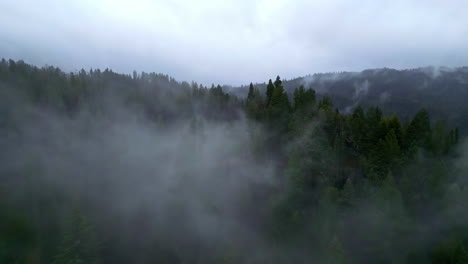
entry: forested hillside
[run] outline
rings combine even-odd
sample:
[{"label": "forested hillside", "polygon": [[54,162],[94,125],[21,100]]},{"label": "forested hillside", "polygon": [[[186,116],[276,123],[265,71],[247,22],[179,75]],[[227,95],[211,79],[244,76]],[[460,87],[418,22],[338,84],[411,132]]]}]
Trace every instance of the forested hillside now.
[{"label": "forested hillside", "polygon": [[[431,77],[421,71],[371,71],[330,80],[323,75],[283,82],[279,76],[263,85],[250,85],[241,97],[242,90],[229,92],[218,85],[205,86],[195,83],[179,82],[166,75],[151,73],[118,74],[108,69],[66,73],[55,67],[36,67],[20,61],[2,60],[0,66],[0,263],[204,263],[437,263],[468,263],[468,144],[464,137],[468,121],[463,100],[468,97],[465,68]],[[425,81],[427,87],[415,87]]]},{"label": "forested hillside", "polygon": [[[313,88],[319,96],[329,96],[337,108],[346,113],[350,113],[358,106],[366,107],[379,106],[385,114],[394,114],[403,119],[413,116],[422,108],[426,109],[434,118],[443,119],[453,126],[459,126],[464,132],[468,131],[468,107],[464,98],[468,98],[468,67],[453,68],[435,67],[427,67],[407,70],[398,70],[385,68],[367,70],[360,72],[349,72],[316,74],[294,79],[283,81],[284,88],[289,96],[293,95],[294,89],[302,85],[306,88]],[[248,86],[232,88],[228,90],[239,97],[247,97]],[[265,91],[267,83],[256,85],[261,91]]]}]

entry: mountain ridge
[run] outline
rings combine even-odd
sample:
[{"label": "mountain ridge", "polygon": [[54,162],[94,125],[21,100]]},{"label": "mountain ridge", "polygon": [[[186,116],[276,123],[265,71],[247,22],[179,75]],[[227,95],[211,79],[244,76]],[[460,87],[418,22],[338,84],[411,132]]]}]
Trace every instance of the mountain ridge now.
[{"label": "mountain ridge", "polygon": [[[414,115],[420,108],[425,108],[437,119],[445,119],[452,125],[463,127],[466,131],[468,120],[468,108],[464,98],[468,98],[468,67],[464,66],[453,68],[428,66],[419,68],[399,70],[389,68],[369,69],[357,72],[318,73],[283,81],[284,88],[291,100],[294,90],[302,85],[307,89],[313,88],[319,97],[327,96],[331,98],[338,110],[349,113],[358,106],[366,107],[374,105],[379,106],[384,112],[397,115],[402,118]],[[248,86],[240,87],[232,87],[229,92],[239,97],[246,97]],[[266,87],[266,82],[254,85],[264,94]]]}]

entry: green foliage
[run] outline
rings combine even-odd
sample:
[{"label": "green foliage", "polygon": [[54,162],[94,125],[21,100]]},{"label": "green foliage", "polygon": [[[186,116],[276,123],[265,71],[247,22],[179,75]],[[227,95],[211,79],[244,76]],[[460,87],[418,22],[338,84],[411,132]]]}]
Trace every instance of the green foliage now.
[{"label": "green foliage", "polygon": [[250,82],[248,96],[247,95],[247,100],[249,100],[249,101],[254,99],[255,98],[255,94],[253,84],[251,83]]},{"label": "green foliage", "polygon": [[410,123],[408,128],[406,132],[405,148],[408,149],[414,146],[420,147],[427,146],[429,139],[431,135],[431,129],[429,115],[427,111],[423,109],[417,113],[413,119]]},{"label": "green foliage", "polygon": [[301,87],[295,89],[294,92],[294,111],[303,113],[308,111],[312,111],[315,106],[316,102],[315,103],[316,97],[315,90],[311,89],[309,89],[305,90],[303,85],[299,86]]},{"label": "green foliage", "polygon": [[2,206],[0,214],[0,263],[24,263],[29,256],[34,253],[36,240],[34,227],[28,221],[25,217],[15,210],[9,209]]},{"label": "green foliage", "polygon": [[375,173],[381,177],[385,176],[389,170],[393,168],[398,165],[400,154],[400,147],[394,130],[392,128],[383,139],[379,139],[378,143],[376,145],[371,151],[370,161],[371,161],[370,169]]},{"label": "green foliage", "polygon": [[318,105],[318,108],[325,111],[331,111],[333,108],[333,104],[331,98],[327,96],[324,96],[320,101]]},{"label": "green foliage", "polygon": [[452,237],[445,240],[439,243],[433,250],[431,254],[431,264],[459,264],[468,263],[468,243],[456,237]]},{"label": "green foliage", "polygon": [[[20,62],[2,60],[0,64],[0,79],[2,94],[15,93],[32,108],[43,109],[70,119],[84,111],[94,114],[102,114],[111,95],[121,100],[126,107],[135,108],[158,126],[187,123],[194,135],[203,134],[205,120],[226,124],[239,119],[246,113],[248,121],[245,129],[251,138],[250,144],[238,147],[250,150],[248,159],[267,160],[273,164],[275,186],[260,186],[248,183],[254,198],[251,204],[241,205],[234,215],[222,215],[223,208],[216,208],[216,213],[223,217],[219,221],[230,228],[238,217],[246,226],[254,231],[252,235],[264,248],[277,250],[274,255],[286,259],[291,255],[303,257],[298,263],[307,262],[313,254],[323,263],[401,263],[413,250],[431,263],[467,263],[466,235],[460,234],[456,238],[444,239],[453,227],[467,228],[466,201],[468,194],[465,182],[459,178],[460,170],[452,166],[458,154],[455,150],[461,140],[458,128],[450,129],[444,120],[436,121],[432,127],[428,111],[422,109],[409,121],[403,122],[395,115],[385,115],[390,111],[376,107],[356,107],[351,114],[344,114],[335,108],[330,97],[325,96],[317,103],[316,92],[298,85],[290,102],[282,80],[277,76],[274,82],[269,79],[264,96],[259,88],[250,83],[246,100],[241,100],[214,84],[209,88],[197,83],[177,82],[168,76],[151,73],[116,74],[110,70],[81,71],[67,74],[54,67],[37,68]],[[60,208],[70,208],[72,203],[57,194],[57,190],[42,188],[34,192],[38,170],[30,168],[28,173],[3,172],[0,186],[12,186],[12,191],[7,194],[12,206],[0,203],[0,263],[48,263],[52,254],[54,264],[65,264],[111,262],[113,254],[120,256],[119,249],[133,246],[124,240],[120,248],[117,241],[106,240],[108,248],[100,245],[96,235],[107,232],[101,225],[99,230],[90,220],[98,218],[91,214],[89,218],[78,208],[74,208],[67,221],[62,221]],[[222,238],[234,242],[203,248],[200,234],[185,234],[181,240],[158,242],[164,244],[133,253],[152,252],[146,259],[170,263],[242,263],[249,260],[247,250],[236,244],[238,237],[225,235],[234,233],[226,231]],[[22,133],[15,130],[13,114],[18,108],[6,98],[1,106],[0,124],[5,141]],[[200,251],[198,259],[189,259],[177,248],[181,245]],[[57,241],[45,235],[47,231],[64,236],[55,254],[46,251],[57,246]],[[145,230],[140,239],[156,240],[156,230]],[[436,232],[427,243],[418,241],[417,237],[426,237],[433,226]],[[118,230],[114,237],[125,239],[125,230]],[[150,222],[154,218],[144,215],[141,222]],[[17,185],[7,185],[10,179],[19,180]],[[27,198],[18,199],[16,193],[25,193]],[[60,224],[64,224],[64,232],[57,232]],[[248,175],[254,180],[259,175]],[[189,155],[204,154],[197,151]],[[210,138],[206,136],[203,141],[209,142]],[[202,144],[196,140],[194,147]],[[120,263],[129,262],[123,258]],[[187,172],[187,180],[192,172]]]},{"label": "green foliage", "polygon": [[360,152],[365,154],[369,148],[367,140],[368,135],[367,134],[368,131],[367,126],[366,118],[364,112],[364,111],[361,107],[357,107],[354,111],[351,117],[350,122],[350,128],[351,140],[355,149]]},{"label": "green foliage", "polygon": [[272,96],[275,88],[274,84],[273,84],[271,79],[270,79],[267,86],[266,93],[266,105],[269,106],[271,101]]},{"label": "green foliage", "polygon": [[95,264],[100,263],[99,258],[99,245],[93,225],[89,221],[81,212],[79,208],[75,207],[68,221],[65,232],[63,236],[63,240],[58,252],[54,259],[53,264],[75,264],[86,263]]},{"label": "green foliage", "polygon": [[275,82],[275,87],[271,96],[269,106],[272,112],[277,115],[286,112],[288,112],[290,108],[289,100],[287,95],[284,90],[283,86],[282,86],[278,76],[277,80]]}]

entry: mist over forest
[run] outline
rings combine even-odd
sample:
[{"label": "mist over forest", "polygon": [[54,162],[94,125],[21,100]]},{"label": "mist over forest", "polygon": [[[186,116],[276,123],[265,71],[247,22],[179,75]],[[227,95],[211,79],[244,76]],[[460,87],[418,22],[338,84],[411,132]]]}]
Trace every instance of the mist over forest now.
[{"label": "mist over forest", "polygon": [[65,72],[54,66],[39,67],[20,61],[2,59],[0,63],[0,263],[48,263],[59,264],[92,263],[364,263],[468,263],[468,155],[467,126],[468,70],[464,68],[421,68],[410,70],[375,69],[355,73],[317,74],[286,81],[275,75],[264,83],[236,87],[181,82],[165,74],[138,72],[124,75],[105,68]]},{"label": "mist over forest", "polygon": [[[395,114],[402,120],[409,118],[423,108],[429,112],[433,119],[443,119],[451,125],[460,127],[463,133],[467,132],[468,115],[464,114],[468,111],[465,98],[468,97],[468,67],[439,67],[432,66],[411,69],[397,70],[388,68],[370,69],[359,72],[342,72],[320,73],[283,81],[284,88],[290,97],[293,97],[294,89],[302,85],[307,88],[313,88],[320,96],[329,96],[333,101],[336,108],[343,112],[348,114],[358,106],[366,107],[379,106],[383,112],[390,115]],[[246,96],[248,92],[248,85],[239,87],[232,87],[226,86],[227,90],[240,97]],[[267,83],[256,83],[261,92],[265,91]]]}]

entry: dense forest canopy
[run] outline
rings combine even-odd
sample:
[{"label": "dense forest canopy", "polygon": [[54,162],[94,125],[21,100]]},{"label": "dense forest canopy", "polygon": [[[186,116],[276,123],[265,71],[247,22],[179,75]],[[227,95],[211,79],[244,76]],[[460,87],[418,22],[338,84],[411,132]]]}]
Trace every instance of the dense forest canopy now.
[{"label": "dense forest canopy", "polygon": [[[365,71],[357,75],[321,81],[323,76],[286,81],[278,76],[265,83],[232,90],[223,89],[220,85],[204,86],[196,83],[180,82],[166,75],[151,73],[118,74],[109,69],[66,73],[55,67],[35,67],[24,62],[2,59],[0,65],[0,263],[331,263],[468,263],[468,144],[464,137],[468,121],[464,101],[468,92],[466,67],[445,73],[429,80],[418,71]],[[413,87],[422,79],[429,88]],[[454,100],[442,103],[440,93]],[[387,92],[389,100],[382,104],[382,94]]]},{"label": "dense forest canopy", "polygon": [[[293,96],[295,88],[302,86],[314,89],[319,96],[328,96],[333,100],[335,107],[346,113],[350,113],[358,106],[366,107],[379,106],[387,114],[395,114],[402,119],[408,118],[414,115],[422,108],[426,109],[434,119],[445,119],[451,126],[463,128],[463,134],[468,132],[468,115],[465,114],[468,110],[465,100],[468,96],[468,67],[451,68],[443,67],[426,67],[406,70],[398,70],[386,68],[365,70],[361,72],[343,72],[315,74],[283,81],[283,85],[289,96]],[[244,98],[248,92],[248,86],[240,87],[226,87],[234,94]],[[266,89],[267,83],[255,84],[263,93]]]}]

